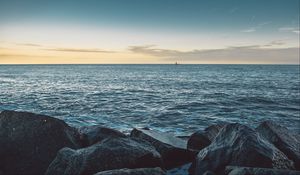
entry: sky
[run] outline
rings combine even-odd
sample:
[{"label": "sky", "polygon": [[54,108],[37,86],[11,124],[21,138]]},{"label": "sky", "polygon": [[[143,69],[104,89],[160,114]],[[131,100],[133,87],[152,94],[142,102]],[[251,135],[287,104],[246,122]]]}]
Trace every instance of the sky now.
[{"label": "sky", "polygon": [[299,64],[299,0],[181,0],[0,0],[0,64],[173,64],[177,61],[182,64]]}]

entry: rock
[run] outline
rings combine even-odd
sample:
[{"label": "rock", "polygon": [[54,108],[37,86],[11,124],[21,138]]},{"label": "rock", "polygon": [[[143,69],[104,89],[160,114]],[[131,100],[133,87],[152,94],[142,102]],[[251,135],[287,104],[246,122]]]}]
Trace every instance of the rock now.
[{"label": "rock", "polygon": [[180,136],[175,136],[178,138],[183,140],[188,141],[188,139],[191,137],[188,135],[184,135]]},{"label": "rock", "polygon": [[138,169],[121,169],[113,170],[103,171],[96,174],[94,175],[165,175],[166,173],[160,168],[140,168]]},{"label": "rock", "polygon": [[188,150],[186,141],[183,140],[178,138],[171,134],[159,132],[157,131],[145,129],[140,129],[134,128],[136,129],[133,129],[130,135],[131,137],[144,139],[145,140],[151,143],[161,155],[166,169],[170,169],[184,164],[189,162],[192,161],[193,155],[195,155],[195,152]]},{"label": "rock", "polygon": [[189,175],[189,174],[188,170],[191,164],[192,163],[187,163],[189,164],[185,164],[175,168],[169,170],[168,169],[166,173],[168,174],[166,175]]},{"label": "rock", "polygon": [[204,130],[200,130],[192,134],[189,139],[187,145],[188,149],[196,150],[198,151],[206,147],[211,144],[211,143],[217,135],[221,129],[226,125],[224,124],[215,124],[217,125],[212,125],[208,127],[203,131]]},{"label": "rock", "polygon": [[198,154],[190,169],[191,174],[196,175],[202,175],[206,171],[211,171],[217,174],[223,174],[226,166],[232,165],[233,166],[259,167],[266,168],[289,169],[293,169],[293,163],[280,151],[278,149],[263,138],[254,130],[246,126],[237,123],[235,124],[228,124],[224,126],[211,144],[207,147],[201,150]]},{"label": "rock", "polygon": [[0,112],[0,168],[4,174],[44,174],[48,166],[55,157],[59,150],[64,147],[79,148],[79,135],[75,129],[69,126],[63,121],[52,117],[25,112],[5,111]]},{"label": "rock", "polygon": [[275,169],[267,168],[263,168],[245,167],[227,166],[226,169],[226,174],[229,175],[300,175],[300,171],[285,170]]},{"label": "rock", "polygon": [[214,175],[216,174],[210,171],[206,171],[203,175]]},{"label": "rock", "polygon": [[289,159],[293,160],[295,164],[295,168],[300,171],[300,135],[292,132],[290,131],[286,128],[275,123],[271,121],[266,121],[262,123],[255,129],[263,136],[263,137],[273,144],[286,155]]},{"label": "rock", "polygon": [[154,147],[147,142],[139,139],[125,138],[115,138],[111,137],[103,140],[89,147],[83,148],[78,150],[74,150],[69,148],[64,148],[58,152],[57,156],[50,165],[46,173],[48,175],[55,175],[59,174],[70,175],[90,175],[102,171],[115,169],[130,168],[143,168],[162,167],[162,162],[160,154],[156,151]]},{"label": "rock", "polygon": [[107,128],[102,126],[96,125],[94,126],[84,126],[79,128],[78,131],[80,134],[80,139],[84,147],[89,146],[98,142],[106,138],[111,137],[126,137],[126,135],[116,130],[109,128]]}]

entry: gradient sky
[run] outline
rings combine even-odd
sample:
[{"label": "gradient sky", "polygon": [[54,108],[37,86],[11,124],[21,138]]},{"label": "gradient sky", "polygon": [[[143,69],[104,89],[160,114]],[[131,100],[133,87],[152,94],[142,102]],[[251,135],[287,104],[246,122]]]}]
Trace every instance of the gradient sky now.
[{"label": "gradient sky", "polygon": [[299,64],[299,0],[181,0],[49,0],[0,0],[0,64],[36,64],[97,63],[103,64],[108,63],[113,64],[132,63],[171,64],[177,61],[181,63],[228,64]]}]

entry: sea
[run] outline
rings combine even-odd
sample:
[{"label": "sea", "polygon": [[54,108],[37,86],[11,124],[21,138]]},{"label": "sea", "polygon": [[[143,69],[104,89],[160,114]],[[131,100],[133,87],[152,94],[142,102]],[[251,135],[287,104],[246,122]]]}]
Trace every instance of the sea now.
[{"label": "sea", "polygon": [[25,111],[48,115],[61,119],[71,125],[76,127],[94,125],[101,125],[117,129],[128,134],[135,127],[147,127],[181,136],[188,135],[198,130],[203,129],[212,124],[227,122],[239,122],[255,128],[261,121],[272,120],[300,134],[300,78],[299,65],[187,65],[179,64],[177,65],[0,65],[0,111],[7,110]]}]

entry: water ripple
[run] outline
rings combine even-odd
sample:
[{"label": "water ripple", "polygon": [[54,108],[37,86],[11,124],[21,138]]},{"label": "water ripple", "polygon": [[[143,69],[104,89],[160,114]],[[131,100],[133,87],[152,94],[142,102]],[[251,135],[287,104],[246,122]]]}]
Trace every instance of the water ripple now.
[{"label": "water ripple", "polygon": [[249,65],[118,65],[0,65],[0,110],[15,110],[36,112],[53,116],[64,120],[70,124],[75,126],[100,124],[127,132],[133,127],[149,127],[168,132],[172,132],[181,135],[189,134],[208,125],[221,122],[238,122],[255,126],[260,122],[267,119],[271,119],[288,127],[300,133],[300,94],[299,66]]}]

